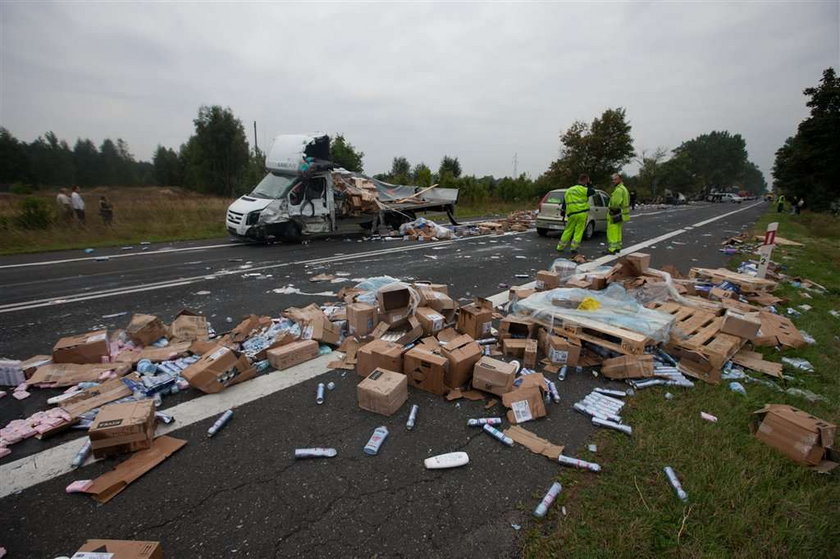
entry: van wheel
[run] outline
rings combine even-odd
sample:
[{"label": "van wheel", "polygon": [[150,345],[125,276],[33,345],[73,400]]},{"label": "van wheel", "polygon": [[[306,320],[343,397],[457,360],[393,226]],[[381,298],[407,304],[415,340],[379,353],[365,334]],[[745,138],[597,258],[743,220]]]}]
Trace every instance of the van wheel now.
[{"label": "van wheel", "polygon": [[537,228],[536,230],[539,236],[544,237],[548,235],[549,230],[544,228]]},{"label": "van wheel", "polygon": [[594,235],[595,225],[594,221],[590,221],[587,225],[585,229],[583,237],[585,238],[583,239],[590,240]]},{"label": "van wheel", "polygon": [[283,242],[294,243],[296,244],[302,242],[302,235],[300,226],[296,223],[292,222],[289,222],[284,229],[282,236]]}]

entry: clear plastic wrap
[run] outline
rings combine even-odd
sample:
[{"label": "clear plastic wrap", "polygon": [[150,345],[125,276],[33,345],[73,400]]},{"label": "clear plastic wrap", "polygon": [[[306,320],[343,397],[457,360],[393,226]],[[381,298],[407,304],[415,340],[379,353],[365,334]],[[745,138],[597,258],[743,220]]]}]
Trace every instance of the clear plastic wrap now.
[{"label": "clear plastic wrap", "polygon": [[570,260],[562,258],[556,258],[552,264],[550,270],[558,274],[561,281],[564,281],[577,273],[578,265],[574,262]]},{"label": "clear plastic wrap", "polygon": [[[659,344],[668,341],[675,318],[671,315],[644,308],[618,284],[612,284],[602,291],[595,291],[573,288],[560,288],[534,294],[512,305],[512,312],[519,316],[530,317],[544,324],[548,324],[565,319],[573,321],[577,318],[583,318],[626,329],[647,336]],[[601,306],[596,311],[576,310],[585,297],[597,300]]]},{"label": "clear plastic wrap", "polygon": [[409,229],[417,229],[428,228],[433,231],[433,235],[439,239],[448,239],[453,238],[453,231],[430,220],[420,217],[413,221],[402,224],[399,228],[399,233],[405,235]]},{"label": "clear plastic wrap", "polygon": [[381,276],[379,277],[369,278],[355,286],[356,289],[360,289],[366,292],[356,297],[356,301],[377,306],[377,292],[384,287],[398,284],[408,289],[410,296],[410,312],[412,315],[419,305],[420,299],[419,292],[408,284],[389,276]]}]

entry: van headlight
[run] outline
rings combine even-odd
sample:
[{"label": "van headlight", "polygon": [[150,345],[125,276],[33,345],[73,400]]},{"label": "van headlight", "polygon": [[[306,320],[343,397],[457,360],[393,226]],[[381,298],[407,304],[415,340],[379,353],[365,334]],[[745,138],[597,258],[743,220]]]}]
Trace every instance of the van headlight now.
[{"label": "van headlight", "polygon": [[246,225],[254,225],[258,222],[261,212],[262,211],[253,211],[248,214],[246,221]]}]

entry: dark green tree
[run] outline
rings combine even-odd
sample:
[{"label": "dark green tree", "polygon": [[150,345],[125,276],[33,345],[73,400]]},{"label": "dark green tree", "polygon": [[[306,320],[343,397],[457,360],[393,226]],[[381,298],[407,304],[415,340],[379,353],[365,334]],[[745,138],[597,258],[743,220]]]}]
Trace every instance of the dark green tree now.
[{"label": "dark green tree", "polygon": [[94,186],[98,184],[100,166],[99,153],[94,143],[89,139],[83,139],[79,138],[73,148],[73,156],[76,172],[76,181],[80,186],[87,187]]},{"label": "dark green tree", "polygon": [[32,182],[31,172],[30,174],[28,147],[25,143],[18,141],[6,128],[0,127],[0,184],[9,184],[17,182]]},{"label": "dark green tree", "polygon": [[600,117],[596,117],[590,124],[580,121],[575,121],[560,138],[562,146],[560,158],[551,164],[547,173],[547,179],[556,187],[564,187],[576,183],[579,174],[586,173],[596,185],[607,186],[611,174],[620,171],[623,166],[630,162],[634,154],[631,132],[631,125],[626,120],[626,111],[622,108],[605,110]]},{"label": "dark green tree", "polygon": [[249,148],[242,122],[236,117],[230,109],[215,105],[201,107],[194,122],[196,132],[187,143],[190,147],[185,162],[187,169],[185,176],[186,186],[204,192],[218,195],[233,196],[243,187],[243,181],[249,158]]},{"label": "dark green tree", "polygon": [[461,176],[462,171],[460,163],[457,157],[444,156],[441,162],[438,173],[442,181],[444,176],[444,175],[456,179]]},{"label": "dark green tree", "polygon": [[744,168],[742,181],[743,189],[753,194],[759,195],[767,190],[767,183],[763,174],[756,164],[750,161],[747,161]]},{"label": "dark green tree", "polygon": [[777,151],[773,170],[774,186],[790,199],[802,197],[810,209],[818,211],[830,209],[833,204],[840,205],[840,188],[837,183],[840,170],[840,81],[833,68],[825,69],[819,86],[806,88],[803,93],[810,98],[806,104],[810,109],[810,116],[800,123],[795,135],[787,139],[784,145]]},{"label": "dark green tree", "polygon": [[389,176],[388,181],[395,184],[408,184],[410,181],[410,174],[411,166],[407,158],[401,156],[393,158],[391,170],[388,175]]},{"label": "dark green tree", "polygon": [[100,167],[98,184],[112,186],[119,184],[121,164],[120,154],[115,143],[110,139],[105,139],[100,146]]},{"label": "dark green tree", "polygon": [[43,137],[39,137],[28,146],[33,179],[36,184],[46,186],[71,186],[75,181],[75,171],[72,152],[66,142],[59,140],[53,132],[47,132]]},{"label": "dark green tree", "polygon": [[430,168],[424,163],[419,163],[414,168],[411,174],[412,178],[412,182],[418,186],[424,187],[428,187],[432,185],[432,173]]},{"label": "dark green tree", "polygon": [[181,175],[181,171],[178,154],[171,148],[166,148],[161,145],[158,145],[153,156],[154,175],[155,183],[162,186],[178,186],[182,184]]},{"label": "dark green tree", "polygon": [[728,189],[741,179],[747,160],[746,142],[739,134],[731,134],[727,131],[713,131],[683,143],[672,152],[677,156],[684,156],[691,172],[694,176],[696,185],[702,185],[703,193],[715,190]]},{"label": "dark green tree", "polygon": [[363,162],[364,152],[357,151],[355,147],[347,141],[342,134],[338,134],[331,142],[330,153],[331,161],[349,171],[363,173]]}]

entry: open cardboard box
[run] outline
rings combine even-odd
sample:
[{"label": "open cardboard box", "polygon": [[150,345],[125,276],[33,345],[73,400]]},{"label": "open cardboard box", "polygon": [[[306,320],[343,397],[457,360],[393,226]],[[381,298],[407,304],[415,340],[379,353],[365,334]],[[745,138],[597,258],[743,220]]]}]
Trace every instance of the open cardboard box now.
[{"label": "open cardboard box", "polygon": [[78,335],[61,338],[54,346],[52,354],[52,362],[56,364],[64,363],[83,364],[102,364],[102,358],[110,355],[106,330],[98,330]]},{"label": "open cardboard box", "polygon": [[832,449],[837,429],[835,425],[788,405],[776,404],[769,404],[754,413],[754,419],[751,428],[756,438],[777,450],[796,462],[824,473],[836,468],[840,459],[840,454]]}]

